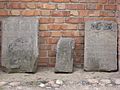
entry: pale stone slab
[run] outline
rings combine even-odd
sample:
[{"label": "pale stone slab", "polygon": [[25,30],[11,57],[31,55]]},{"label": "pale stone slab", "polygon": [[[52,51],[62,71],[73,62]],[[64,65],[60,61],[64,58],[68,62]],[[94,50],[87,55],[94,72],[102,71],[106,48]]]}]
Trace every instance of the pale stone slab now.
[{"label": "pale stone slab", "polygon": [[111,21],[98,21],[94,22],[92,21],[90,22],[86,22],[85,27],[85,46],[84,50],[85,48],[84,55],[84,70],[89,71],[116,71],[118,69],[117,62],[118,64],[117,59],[117,24],[115,22]]},{"label": "pale stone slab", "polygon": [[56,61],[55,68],[55,72],[60,72],[60,73],[64,72],[69,73],[73,71],[73,53],[75,44],[74,39],[70,38],[60,38],[59,42],[58,40],[57,48]]},{"label": "pale stone slab", "polygon": [[7,17],[9,18],[4,18],[4,20],[2,20],[2,57],[1,61],[3,69],[4,70],[7,72],[35,72],[37,68],[38,52],[38,20],[36,18],[28,17]]}]

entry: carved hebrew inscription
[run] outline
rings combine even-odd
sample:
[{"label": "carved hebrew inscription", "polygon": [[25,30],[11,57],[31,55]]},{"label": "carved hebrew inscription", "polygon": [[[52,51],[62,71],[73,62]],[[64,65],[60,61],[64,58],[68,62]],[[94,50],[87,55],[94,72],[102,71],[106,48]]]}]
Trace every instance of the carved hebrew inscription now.
[{"label": "carved hebrew inscription", "polygon": [[113,28],[113,24],[108,22],[95,22],[91,24],[90,30],[115,30]]}]

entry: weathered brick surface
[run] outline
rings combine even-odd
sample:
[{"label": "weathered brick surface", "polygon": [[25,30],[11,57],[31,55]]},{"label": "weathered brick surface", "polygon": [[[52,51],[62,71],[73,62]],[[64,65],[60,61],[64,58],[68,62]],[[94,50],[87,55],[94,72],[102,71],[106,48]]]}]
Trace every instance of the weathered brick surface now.
[{"label": "weathered brick surface", "polygon": [[39,28],[39,35],[40,39],[39,42],[40,50],[39,65],[46,66],[54,66],[55,64],[55,54],[56,44],[61,36],[66,37],[70,37],[74,38],[76,43],[75,52],[75,59],[74,63],[77,64],[83,63],[84,59],[83,57],[84,47],[84,23],[87,21],[101,20],[116,21],[120,22],[118,18],[115,17],[120,15],[117,11],[117,15],[115,11],[120,10],[120,0],[0,0],[0,17],[11,16],[28,16],[35,17],[35,16],[39,17],[39,21],[40,25]]}]

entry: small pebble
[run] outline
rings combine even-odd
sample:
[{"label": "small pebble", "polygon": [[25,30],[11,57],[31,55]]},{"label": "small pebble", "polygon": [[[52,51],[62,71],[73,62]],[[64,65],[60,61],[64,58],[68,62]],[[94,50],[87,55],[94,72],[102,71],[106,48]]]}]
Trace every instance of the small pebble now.
[{"label": "small pebble", "polygon": [[47,89],[51,89],[51,87],[46,87]]},{"label": "small pebble", "polygon": [[115,79],[114,83],[115,81],[115,84],[120,85],[120,79]]},{"label": "small pebble", "polygon": [[99,83],[97,79],[88,79],[88,82],[94,84],[95,84]]},{"label": "small pebble", "polygon": [[61,87],[57,84],[53,84],[52,87],[57,88]]},{"label": "small pebble", "polygon": [[43,88],[44,86],[45,88],[45,84],[41,83],[39,86]]},{"label": "small pebble", "polygon": [[110,84],[111,82],[111,80],[107,79],[101,79],[100,82],[104,84]]},{"label": "small pebble", "polygon": [[63,81],[61,80],[56,80],[56,84],[61,85],[63,84]]},{"label": "small pebble", "polygon": [[1,82],[0,81],[0,86],[3,86],[7,84],[9,82],[3,82],[5,81]]},{"label": "small pebble", "polygon": [[20,86],[18,87],[16,88],[20,90],[24,89]]},{"label": "small pebble", "polygon": [[9,83],[9,85],[15,87],[15,86],[19,86],[20,84],[20,82],[13,82]]}]

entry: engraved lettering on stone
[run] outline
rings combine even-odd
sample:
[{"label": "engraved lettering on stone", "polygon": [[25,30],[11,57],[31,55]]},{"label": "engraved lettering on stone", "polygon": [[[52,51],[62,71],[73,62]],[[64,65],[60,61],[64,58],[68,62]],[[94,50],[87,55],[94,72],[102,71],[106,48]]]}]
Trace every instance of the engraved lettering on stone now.
[{"label": "engraved lettering on stone", "polygon": [[91,24],[91,29],[89,30],[112,30],[113,26],[112,23],[100,22],[96,22]]},{"label": "engraved lettering on stone", "polygon": [[105,22],[104,27],[103,29],[106,30],[111,30],[112,28],[112,23],[106,23]]}]

